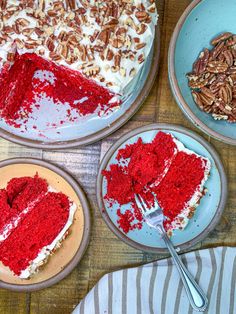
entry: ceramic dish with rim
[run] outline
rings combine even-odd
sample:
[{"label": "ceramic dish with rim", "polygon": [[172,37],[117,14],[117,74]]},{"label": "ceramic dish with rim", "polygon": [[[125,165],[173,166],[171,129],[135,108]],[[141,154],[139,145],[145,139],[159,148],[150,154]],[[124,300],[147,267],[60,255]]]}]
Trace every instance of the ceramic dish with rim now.
[{"label": "ceramic dish with rim", "polygon": [[170,43],[168,61],[170,85],[174,96],[179,106],[189,120],[196,126],[209,135],[219,140],[232,145],[236,145],[236,123],[229,123],[225,121],[215,121],[212,116],[200,110],[193,100],[186,76],[186,74],[192,71],[192,66],[201,51],[205,48],[210,48],[210,41],[219,34],[228,31],[236,34],[235,14],[236,16],[236,2],[233,0],[226,1],[222,0],[213,1],[209,0],[194,0],[186,9],[179,20],[176,26]]},{"label": "ceramic dish with rim", "polygon": [[49,185],[56,189],[57,191],[61,191],[67,195],[76,203],[77,207],[74,218],[74,222],[70,228],[70,234],[63,242],[61,247],[51,256],[46,264],[30,279],[21,279],[17,277],[6,267],[0,262],[0,288],[3,288],[18,291],[32,291],[46,288],[58,282],[68,275],[76,266],[81,259],[87,247],[89,241],[90,225],[90,221],[89,206],[83,191],[76,181],[68,174],[59,168],[42,160],[29,158],[16,158],[5,160],[0,162],[0,188],[4,188],[9,180],[13,177],[34,176],[37,171],[39,176],[46,179]]},{"label": "ceramic dish with rim", "polygon": [[[22,133],[22,130],[9,125],[0,118],[0,136],[15,143],[31,147],[49,149],[61,149],[71,147],[76,147],[93,143],[102,139],[115,131],[128,121],[136,112],[148,96],[155,79],[158,70],[160,49],[160,35],[159,24],[156,25],[155,32],[155,38],[148,56],[136,77],[130,83],[127,87],[127,91],[122,100],[121,106],[107,114],[99,117],[97,114],[92,114],[82,118],[78,121],[73,122],[60,125],[60,121],[62,120],[65,113],[63,108],[59,111],[50,109],[55,107],[47,98],[41,105],[42,109],[37,119],[37,130],[35,127],[35,122],[33,118],[26,131]],[[46,126],[52,124],[52,121],[59,121],[57,127],[53,126]],[[45,105],[49,108],[48,110],[44,110]],[[52,119],[56,114],[56,118]]]},{"label": "ceramic dish with rim", "polygon": [[[116,156],[118,150],[128,144],[135,143],[140,136],[144,142],[147,143],[151,142],[159,131],[162,131],[173,135],[185,145],[185,147],[193,151],[202,156],[209,158],[211,165],[210,176],[205,185],[209,192],[201,199],[200,204],[196,210],[193,218],[189,220],[187,227],[183,231],[175,230],[174,234],[171,238],[175,246],[179,246],[180,250],[188,249],[198,242],[203,240],[207,235],[216,225],[219,221],[226,203],[227,195],[227,182],[224,169],[219,157],[214,148],[201,137],[192,131],[176,125],[164,124],[152,124],[134,130],[125,135],[116,142],[105,155],[100,165],[97,180],[97,201],[103,218],[110,229],[122,240],[126,243],[140,250],[157,253],[167,252],[164,242],[158,235],[157,231],[151,228],[144,222],[143,227],[139,230],[137,229],[130,231],[126,234],[120,229],[117,223],[118,218],[117,213],[117,205],[103,200],[107,190],[107,184],[106,180],[102,174],[103,169],[109,169],[111,164],[117,163]],[[128,204],[122,206],[122,209],[131,208]]]}]

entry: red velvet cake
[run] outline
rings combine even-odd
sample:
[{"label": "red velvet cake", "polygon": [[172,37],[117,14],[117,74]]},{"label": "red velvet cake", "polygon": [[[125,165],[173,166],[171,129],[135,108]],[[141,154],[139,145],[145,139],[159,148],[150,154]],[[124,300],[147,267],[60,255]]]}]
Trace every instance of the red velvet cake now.
[{"label": "red velvet cake", "polygon": [[13,273],[21,278],[28,278],[34,274],[42,264],[46,263],[49,256],[58,248],[65,237],[69,228],[73,222],[73,218],[76,208],[75,203],[71,202],[67,196],[62,193],[56,192],[49,186],[45,180],[36,175],[33,177],[27,177],[15,178],[9,181],[5,189],[0,190],[0,261],[6,266],[10,268]]},{"label": "red velvet cake", "polygon": [[118,151],[116,158],[118,163],[110,165],[110,169],[103,171],[107,185],[107,190],[105,198],[109,206],[116,202],[122,205],[130,203],[130,209],[123,212],[120,208],[117,213],[118,217],[118,223],[121,229],[126,233],[134,229],[142,227],[142,217],[135,203],[134,194],[139,192],[151,205],[153,202],[153,193],[155,194],[166,218],[164,223],[165,227],[170,235],[174,229],[182,229],[186,226],[189,219],[193,216],[195,208],[198,206],[201,198],[205,193],[204,185],[210,173],[210,161],[206,158],[184,147],[184,145],[170,134],[159,132],[151,143],[143,143],[141,138],[134,144],[128,145]]},{"label": "red velvet cake", "polygon": [[[5,119],[8,123],[17,126],[15,120],[24,119],[28,117],[32,111],[33,107],[40,98],[40,95],[51,98],[56,103],[60,102],[69,104],[71,109],[75,109],[80,115],[86,115],[95,112],[98,107],[103,111],[110,109],[118,105],[113,93],[109,92],[109,90],[99,85],[83,76],[78,72],[73,71],[57,65],[42,58],[34,54],[25,53],[25,54],[16,56],[14,64],[0,76],[0,84],[1,88],[0,101],[0,107],[1,117]],[[70,112],[68,112],[67,119],[70,120]],[[48,77],[41,78],[43,74]],[[36,74],[41,72],[41,77]]]},{"label": "red velvet cake", "polygon": [[[101,1],[67,0],[52,1],[48,0],[35,1],[31,0],[14,0],[8,1],[2,0],[0,4],[0,84],[1,88],[0,109],[0,114],[5,121],[17,127],[21,121],[27,122],[26,118],[32,113],[32,108],[39,104],[38,98],[42,95],[49,97],[54,101],[68,104],[82,116],[93,113],[100,115],[120,104],[119,98],[126,93],[125,89],[134,79],[140,71],[152,48],[152,44],[155,36],[155,26],[157,22],[157,15],[155,1],[151,0],[130,1],[110,0]],[[36,77],[39,82],[39,72],[41,76],[40,89],[34,81]],[[70,111],[67,118],[71,118]],[[17,119],[17,124],[13,122]]]}]

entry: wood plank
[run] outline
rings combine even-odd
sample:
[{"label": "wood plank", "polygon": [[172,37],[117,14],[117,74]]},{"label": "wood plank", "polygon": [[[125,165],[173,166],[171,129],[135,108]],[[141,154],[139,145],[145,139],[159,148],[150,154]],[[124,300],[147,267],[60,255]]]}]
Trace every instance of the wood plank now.
[{"label": "wood plank", "polygon": [[29,305],[30,299],[30,294],[28,293],[19,293],[0,289],[0,313],[2,314],[15,313],[20,314],[24,314],[28,312]]}]

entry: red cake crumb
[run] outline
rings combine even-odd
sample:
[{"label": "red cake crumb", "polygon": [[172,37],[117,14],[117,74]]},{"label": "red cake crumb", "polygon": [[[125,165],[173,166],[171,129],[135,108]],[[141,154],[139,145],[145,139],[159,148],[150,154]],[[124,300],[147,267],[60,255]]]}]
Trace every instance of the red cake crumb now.
[{"label": "red cake crumb", "polygon": [[[9,267],[18,277],[30,264],[38,255],[42,248],[52,243],[63,228],[68,220],[70,211],[70,202],[67,196],[62,193],[52,192],[48,192],[48,183],[37,175],[33,177],[12,178],[7,185],[6,189],[0,190],[0,254],[0,260],[4,265]],[[4,231],[11,226],[7,236],[4,236]],[[17,225],[13,225],[17,218],[18,220]]]},{"label": "red cake crumb", "polygon": [[[98,109],[101,111],[117,106],[118,102],[109,103],[114,96],[109,90],[97,84],[93,81],[86,78],[77,71],[71,70],[62,66],[59,66],[40,57],[35,54],[26,53],[22,55],[17,55],[15,62],[10,68],[6,68],[1,72],[0,77],[1,94],[0,95],[0,107],[1,117],[5,119],[9,124],[19,127],[14,120],[27,117],[32,111],[34,106],[39,106],[37,103],[38,96],[42,93],[48,97],[52,98],[55,102],[68,103],[74,109],[76,109],[79,115],[85,115],[93,113]],[[38,78],[34,77],[35,72],[39,70],[53,72],[56,79],[53,85],[47,81],[42,81]],[[68,119],[72,118],[69,111],[68,113]],[[24,122],[28,120],[23,119]]]},{"label": "red cake crumb", "polygon": [[141,213],[137,211],[134,195],[138,193],[152,206],[154,200],[153,193],[155,194],[166,218],[165,225],[167,229],[184,208],[204,178],[206,163],[206,159],[195,154],[179,151],[172,136],[163,132],[158,132],[152,143],[144,143],[140,137],[135,144],[127,145],[118,151],[116,158],[119,163],[110,165],[110,169],[102,172],[106,178],[107,184],[107,192],[104,198],[111,203],[111,207],[115,201],[122,205],[131,203],[131,209],[124,212],[120,209],[117,211],[119,227],[126,233],[137,228],[141,228],[143,218]]},{"label": "red cake crumb", "polygon": [[133,206],[134,210],[126,210],[123,214],[120,209],[117,210],[117,214],[119,218],[118,218],[117,222],[119,227],[125,232],[123,233],[128,233],[129,231],[142,228],[142,224],[143,218],[142,214],[139,209],[134,202],[133,204],[132,202],[132,208]]},{"label": "red cake crumb", "polygon": [[116,165],[111,165],[110,171],[103,171],[103,175],[105,175],[107,179],[107,185],[108,183],[107,192],[108,190],[106,197],[108,199],[114,199],[118,201],[121,205],[127,203],[131,201],[133,197],[132,186],[132,181],[131,177],[127,174],[125,172],[125,168],[122,167],[115,164]]}]

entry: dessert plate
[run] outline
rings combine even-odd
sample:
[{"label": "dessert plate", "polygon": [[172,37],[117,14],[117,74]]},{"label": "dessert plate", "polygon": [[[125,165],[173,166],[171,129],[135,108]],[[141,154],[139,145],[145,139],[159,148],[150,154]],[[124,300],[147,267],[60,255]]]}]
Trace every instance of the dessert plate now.
[{"label": "dessert plate", "polygon": [[153,84],[157,73],[158,67],[160,48],[160,36],[159,25],[156,25],[155,38],[150,52],[141,69],[136,76],[127,87],[120,107],[113,110],[101,116],[96,113],[81,117],[73,122],[68,122],[61,124],[67,114],[67,109],[66,105],[57,105],[47,98],[40,99],[40,110],[35,109],[35,115],[27,123],[26,128],[23,124],[23,128],[16,128],[8,124],[2,119],[0,119],[0,136],[16,143],[36,148],[53,149],[60,149],[70,147],[75,147],[95,142],[107,136],[118,129],[132,117],[145,100],[148,95]]},{"label": "dessert plate", "polygon": [[39,176],[46,179],[49,184],[58,191],[61,191],[71,198],[77,204],[77,209],[75,213],[74,222],[70,228],[70,233],[67,238],[63,241],[62,246],[51,256],[46,264],[30,279],[21,279],[13,275],[11,271],[0,262],[0,288],[4,288],[17,291],[32,291],[42,289],[51,286],[64,278],[71,272],[81,259],[87,247],[89,241],[90,221],[89,207],[85,196],[82,190],[76,181],[68,174],[59,168],[42,160],[28,158],[17,158],[15,159],[9,159],[0,162],[0,188],[6,187],[7,182],[14,177],[34,176],[37,171]]},{"label": "dessert plate", "polygon": [[[193,132],[177,125],[161,124],[152,124],[134,130],[130,132],[117,141],[107,153],[103,159],[100,166],[97,179],[97,201],[103,218],[111,230],[122,240],[128,244],[136,248],[144,251],[160,253],[167,252],[163,241],[158,234],[158,231],[150,228],[145,222],[140,230],[135,229],[125,234],[119,227],[117,223],[118,218],[117,213],[118,206],[103,200],[107,189],[106,184],[106,180],[102,175],[102,170],[108,169],[111,164],[117,163],[115,158],[119,149],[125,147],[125,145],[135,143],[140,136],[145,143],[151,142],[159,131],[161,131],[172,134],[188,148],[198,154],[208,158],[211,162],[211,167],[210,176],[205,185],[208,190],[207,194],[202,198],[200,204],[196,210],[193,218],[189,220],[187,227],[183,231],[175,230],[174,234],[171,238],[175,246],[178,246],[180,250],[188,249],[198,242],[203,240],[207,235],[216,225],[219,221],[227,200],[227,182],[225,172],[221,161],[214,148],[201,137]],[[124,205],[124,210],[131,207],[128,205]]]}]

